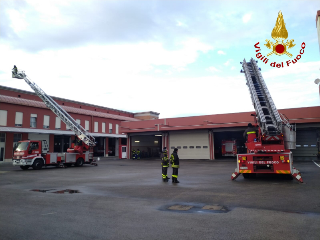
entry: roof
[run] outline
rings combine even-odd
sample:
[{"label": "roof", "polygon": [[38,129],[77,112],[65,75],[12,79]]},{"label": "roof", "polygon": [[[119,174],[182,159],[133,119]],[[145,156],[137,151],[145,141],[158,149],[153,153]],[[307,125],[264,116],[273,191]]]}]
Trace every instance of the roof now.
[{"label": "roof", "polygon": [[[85,103],[67,99],[51,96],[50,97],[61,101],[73,103],[83,105],[92,107],[96,107],[101,108],[107,110],[111,110],[123,113],[131,114],[135,114],[134,113],[121,110],[105,107],[97,105]],[[12,91],[20,93],[28,94],[37,96],[38,95],[33,92],[12,88],[0,85],[0,89]]]},{"label": "roof", "polygon": [[[164,119],[148,120],[137,122],[121,122],[121,132],[127,133],[160,131],[161,132],[165,131],[180,130],[205,129],[222,128],[238,127],[242,127],[247,126],[248,123],[253,123],[254,119],[255,118],[250,115],[256,112],[250,112],[233,113],[221,114],[187,117],[172,118]],[[320,123],[320,105],[315,107],[296,108],[288,109],[283,109],[277,111],[283,114],[289,119],[290,123]]]},{"label": "roof", "polygon": [[[60,104],[60,108],[61,107],[69,113],[73,113],[92,116],[100,117],[105,118],[114,119],[122,121],[141,121],[138,119],[124,116],[111,114],[88,110],[82,109],[66,106],[61,106]],[[12,104],[28,106],[32,107],[43,108],[48,109],[46,105],[43,102],[31,100],[20,98],[13,97],[0,95],[0,102],[2,102]]]},{"label": "roof", "polygon": [[[0,127],[0,132],[5,132],[24,133],[36,133],[45,134],[64,135],[72,135],[76,134],[72,131],[70,129],[69,131],[59,130],[39,129],[29,128],[9,127]],[[113,137],[126,138],[127,136],[123,134],[114,134],[96,133],[90,133],[92,136],[97,137]]]}]

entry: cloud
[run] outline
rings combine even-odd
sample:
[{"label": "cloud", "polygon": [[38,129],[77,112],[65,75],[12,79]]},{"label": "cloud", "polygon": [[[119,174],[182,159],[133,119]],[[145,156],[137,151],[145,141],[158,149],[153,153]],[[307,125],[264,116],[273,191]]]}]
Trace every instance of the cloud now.
[{"label": "cloud", "polygon": [[227,60],[224,64],[225,66],[229,66],[232,61],[233,63],[233,59],[231,59]]},{"label": "cloud", "polygon": [[248,23],[250,21],[252,14],[250,13],[246,14],[242,17],[243,24],[244,23]]},{"label": "cloud", "polygon": [[226,53],[224,51],[220,50],[217,52],[219,55],[226,55]]},{"label": "cloud", "polygon": [[212,66],[205,69],[208,71],[211,72],[220,72],[220,70],[219,70],[215,67]]}]

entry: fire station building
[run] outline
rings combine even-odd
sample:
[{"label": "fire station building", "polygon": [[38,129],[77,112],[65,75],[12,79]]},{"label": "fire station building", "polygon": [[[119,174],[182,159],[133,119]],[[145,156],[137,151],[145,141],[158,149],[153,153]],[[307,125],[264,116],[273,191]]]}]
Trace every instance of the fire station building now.
[{"label": "fire station building", "polygon": [[[230,156],[237,153],[246,153],[245,142],[243,134],[249,123],[254,123],[253,112],[243,112],[241,113],[221,114],[201,116],[173,118],[130,122],[125,121],[121,123],[122,132],[127,134],[128,138],[128,148],[129,152],[139,149],[142,153],[142,158],[145,152],[152,156],[156,157],[163,147],[166,147],[171,153],[175,147],[179,149],[179,159],[210,159],[212,160],[226,156]],[[319,156],[320,148],[320,106],[316,107],[311,107],[277,110],[282,114],[288,118],[290,123],[296,125],[296,149],[291,150],[295,159],[308,160]]]},{"label": "fire station building", "polygon": [[[153,112],[147,112],[133,113],[60,98],[51,97],[80,124],[96,138],[95,156],[115,156],[121,158],[131,158],[132,150],[140,150],[142,158],[158,158],[162,148],[167,147],[171,153],[174,148],[179,148],[179,159],[217,159],[236,154],[246,152],[243,135],[248,123],[254,123],[253,112],[249,112],[163,119],[159,119],[159,113]],[[66,152],[74,138],[74,133],[70,130],[66,126],[42,101],[35,93],[7,87],[0,86],[0,161],[11,161],[12,157],[14,144],[22,140],[47,140],[50,152]],[[320,106],[311,107],[277,110],[288,118],[291,124],[296,124],[296,149],[292,150],[295,158],[308,159],[318,157],[320,150]]]},{"label": "fire station building", "polygon": [[[43,102],[35,93],[2,86],[0,86],[0,161],[11,161],[15,143],[22,140],[45,140],[49,143],[49,152],[66,152],[71,143],[75,139],[75,134],[70,130],[66,126]],[[135,118],[133,113],[123,111],[74,101],[60,98],[52,97],[57,103],[69,113],[72,117],[95,137],[96,145],[94,148],[94,156],[119,156],[118,146],[127,144],[127,139],[125,134],[121,134],[120,127],[122,121],[139,121],[139,119]]]}]

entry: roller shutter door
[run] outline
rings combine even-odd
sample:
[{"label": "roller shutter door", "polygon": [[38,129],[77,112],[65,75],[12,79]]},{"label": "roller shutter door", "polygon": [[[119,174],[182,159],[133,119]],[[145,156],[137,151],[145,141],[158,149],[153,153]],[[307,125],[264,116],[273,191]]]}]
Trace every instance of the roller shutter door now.
[{"label": "roller shutter door", "polygon": [[49,134],[39,134],[29,133],[28,135],[28,139],[31,140],[46,140],[49,146]]},{"label": "roller shutter door", "polygon": [[178,155],[180,159],[209,159],[210,156],[209,151],[209,142],[208,131],[206,130],[196,130],[194,131],[176,131],[170,132],[169,136],[170,152],[171,153],[175,147],[179,149],[178,151]]},{"label": "roller shutter door", "polygon": [[293,155],[294,156],[298,157],[307,156],[305,157],[317,156],[318,149],[317,144],[317,133],[316,129],[314,130],[297,130],[296,135],[296,149],[292,149]]}]

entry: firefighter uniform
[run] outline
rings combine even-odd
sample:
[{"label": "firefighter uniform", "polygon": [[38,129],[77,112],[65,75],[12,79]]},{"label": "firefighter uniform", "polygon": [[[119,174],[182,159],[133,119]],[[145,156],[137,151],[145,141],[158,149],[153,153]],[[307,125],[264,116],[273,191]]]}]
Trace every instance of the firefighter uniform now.
[{"label": "firefighter uniform", "polygon": [[250,142],[254,142],[257,136],[256,135],[256,130],[252,125],[250,122],[248,125],[248,127],[245,131],[243,135],[245,139],[246,137],[247,139],[248,144]]},{"label": "firefighter uniform", "polygon": [[140,158],[140,150],[138,148],[136,154],[138,161]]},{"label": "firefighter uniform", "polygon": [[168,179],[171,179],[167,177],[167,170],[169,166],[169,160],[166,148],[164,148],[162,154],[161,152],[161,157],[162,173],[162,178],[164,182],[168,182]]},{"label": "firefighter uniform", "polygon": [[172,182],[175,183],[179,183],[178,179],[177,181],[178,176],[179,160],[178,153],[177,155],[178,150],[176,147],[171,155],[170,160],[172,168]]},{"label": "firefighter uniform", "polygon": [[132,158],[135,159],[136,159],[136,151],[134,150],[132,150]]}]

